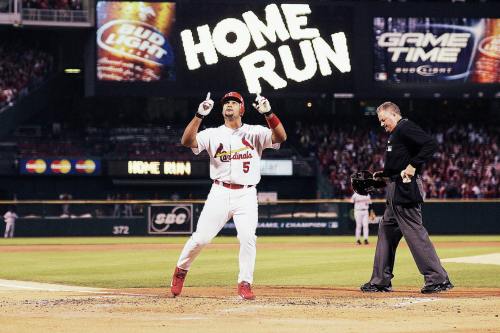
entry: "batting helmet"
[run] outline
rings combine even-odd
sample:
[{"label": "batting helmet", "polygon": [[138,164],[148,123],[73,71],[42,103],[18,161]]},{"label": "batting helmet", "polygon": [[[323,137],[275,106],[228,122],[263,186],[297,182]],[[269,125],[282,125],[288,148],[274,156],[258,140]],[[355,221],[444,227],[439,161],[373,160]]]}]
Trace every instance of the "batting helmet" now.
[{"label": "batting helmet", "polygon": [[353,190],[357,193],[361,195],[366,195],[374,192],[378,189],[385,187],[386,184],[384,180],[378,179],[374,179],[372,172],[365,170],[356,172],[350,176]]},{"label": "batting helmet", "polygon": [[221,100],[222,104],[223,104],[228,100],[232,100],[236,101],[240,103],[240,116],[244,116],[243,115],[245,111],[244,100],[242,96],[237,92],[229,92],[225,94]]}]

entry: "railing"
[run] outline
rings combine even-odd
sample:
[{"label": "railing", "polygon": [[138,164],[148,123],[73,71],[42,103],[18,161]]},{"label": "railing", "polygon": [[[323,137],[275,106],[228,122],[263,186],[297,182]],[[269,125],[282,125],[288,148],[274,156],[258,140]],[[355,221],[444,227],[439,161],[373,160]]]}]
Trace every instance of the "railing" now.
[{"label": "railing", "polygon": [[56,22],[79,23],[90,23],[89,10],[63,10],[41,9],[36,9],[22,8],[22,20],[30,22],[30,21],[43,22]]},{"label": "railing", "polygon": [[13,12],[14,5],[12,0],[0,0],[0,13],[6,13]]},{"label": "railing", "polygon": [[[15,225],[16,237],[89,236],[135,235],[137,236],[158,235],[190,234],[194,231],[205,200],[57,200],[39,201],[22,200],[20,201],[0,201],[0,214],[3,215],[9,207],[15,206],[19,218]],[[257,235],[330,235],[353,234],[355,225],[353,219],[353,205],[347,200],[321,199],[323,200],[280,200],[273,202],[260,202]],[[488,200],[427,200],[423,208],[423,216],[424,224],[430,234],[500,234],[500,225],[497,220],[500,215],[500,199]],[[376,229],[384,212],[385,204],[384,200],[374,200],[373,209],[376,215],[371,217],[371,229]],[[219,233],[225,235],[236,235],[234,222],[229,221]],[[0,223],[1,234],[6,223]]]},{"label": "railing", "polygon": [[[20,217],[31,218],[47,218],[51,219],[64,218],[92,218],[135,217],[145,217],[147,207],[153,205],[193,205],[202,207],[206,200],[0,200],[0,214],[10,207],[15,206]],[[324,217],[335,218],[340,216],[338,205],[352,205],[349,199],[294,199],[292,200],[280,200],[268,202],[259,202],[259,217],[268,218],[320,218]],[[500,205],[500,199],[427,199],[425,204],[480,204],[484,203]],[[373,199],[372,202],[381,208],[386,201],[383,199]],[[124,214],[125,209],[129,211]]]},{"label": "railing", "polygon": [[[0,200],[0,214],[10,206],[15,206],[19,216],[23,218],[31,219],[88,218],[103,218],[146,217],[148,207],[152,205],[172,205],[176,206],[189,205],[193,205],[200,209],[205,200]],[[266,218],[334,218],[338,217],[338,205],[341,203],[349,203],[348,199],[317,199],[315,200],[309,199],[303,200],[280,200],[273,202],[260,202],[259,213],[259,217]]]}]

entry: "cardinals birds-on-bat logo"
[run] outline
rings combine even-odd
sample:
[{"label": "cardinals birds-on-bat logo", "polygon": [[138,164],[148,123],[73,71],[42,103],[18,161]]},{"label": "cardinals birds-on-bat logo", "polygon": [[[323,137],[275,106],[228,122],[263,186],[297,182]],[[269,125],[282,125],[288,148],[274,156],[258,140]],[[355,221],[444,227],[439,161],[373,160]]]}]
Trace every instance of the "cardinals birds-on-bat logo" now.
[{"label": "cardinals birds-on-bat logo", "polygon": [[252,156],[250,152],[246,152],[243,154],[239,153],[246,150],[253,150],[255,149],[253,145],[244,137],[242,137],[242,143],[244,147],[238,149],[230,152],[225,151],[222,143],[220,143],[215,153],[214,158],[220,158],[221,162],[227,162],[231,160],[232,159],[247,159],[252,158]]},{"label": "cardinals birds-on-bat logo", "polygon": [[228,153],[225,151],[222,143],[220,143],[218,148],[217,149],[215,154],[214,157],[215,158],[221,157],[221,161],[223,156],[224,157],[228,156]]},{"label": "cardinals birds-on-bat logo", "polygon": [[244,146],[248,147],[252,150],[254,150],[254,147],[251,145],[252,144],[248,142],[244,136],[242,138],[242,142]]}]

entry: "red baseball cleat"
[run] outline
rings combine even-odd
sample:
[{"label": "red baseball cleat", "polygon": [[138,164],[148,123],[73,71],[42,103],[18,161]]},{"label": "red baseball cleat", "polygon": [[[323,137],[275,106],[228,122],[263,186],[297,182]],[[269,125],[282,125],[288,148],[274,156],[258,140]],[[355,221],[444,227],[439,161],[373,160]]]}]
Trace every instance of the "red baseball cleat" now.
[{"label": "red baseball cleat", "polygon": [[183,287],[184,281],[188,271],[177,267],[176,268],[173,275],[171,283],[171,292],[174,297],[180,295]]},{"label": "red baseball cleat", "polygon": [[254,300],[255,298],[255,296],[252,291],[250,283],[243,281],[242,282],[238,284],[238,294],[242,299],[247,300]]}]

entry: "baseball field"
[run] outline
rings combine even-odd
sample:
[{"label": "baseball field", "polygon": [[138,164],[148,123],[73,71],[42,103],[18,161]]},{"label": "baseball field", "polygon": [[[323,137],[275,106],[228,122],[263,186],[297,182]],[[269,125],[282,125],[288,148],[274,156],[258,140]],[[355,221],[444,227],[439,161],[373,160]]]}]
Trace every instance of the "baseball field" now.
[{"label": "baseball field", "polygon": [[395,266],[394,293],[362,294],[358,287],[370,279],[376,237],[371,237],[371,245],[355,245],[352,237],[304,237],[259,237],[254,287],[257,300],[244,302],[236,296],[236,282],[238,267],[238,245],[236,237],[219,237],[202,252],[189,273],[182,296],[172,299],[167,286],[186,237],[102,238],[20,238],[0,240],[0,332],[171,332],[402,332],[500,332],[500,236],[437,236],[431,237],[455,287],[447,293],[424,295],[420,293],[423,281],[404,242],[399,247]]}]

